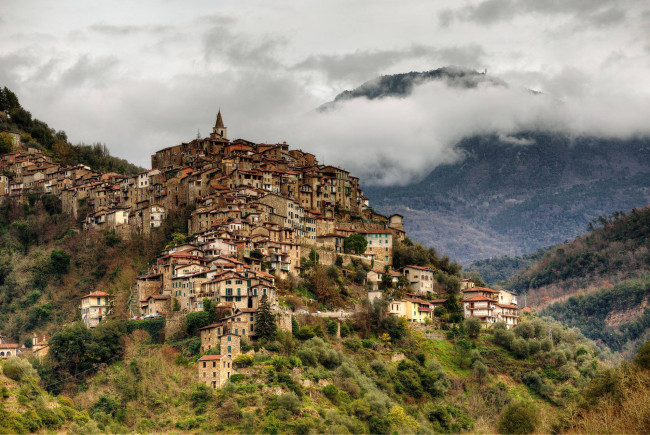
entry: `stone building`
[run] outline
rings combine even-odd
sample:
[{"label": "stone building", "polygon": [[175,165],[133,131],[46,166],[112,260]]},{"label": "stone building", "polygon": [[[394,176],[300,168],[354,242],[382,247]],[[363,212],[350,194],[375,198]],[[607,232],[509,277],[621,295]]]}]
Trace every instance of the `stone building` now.
[{"label": "stone building", "polygon": [[198,374],[199,382],[201,382],[212,388],[222,388],[234,372],[232,365],[232,358],[227,355],[205,355],[198,360]]}]

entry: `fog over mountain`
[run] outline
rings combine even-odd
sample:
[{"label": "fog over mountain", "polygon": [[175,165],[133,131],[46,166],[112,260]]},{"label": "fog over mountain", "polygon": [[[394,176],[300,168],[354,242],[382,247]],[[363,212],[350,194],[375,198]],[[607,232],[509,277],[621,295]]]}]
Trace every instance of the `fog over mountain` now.
[{"label": "fog over mountain", "polygon": [[596,92],[580,97],[565,99],[511,85],[496,77],[470,70],[449,67],[425,72],[391,75],[371,80],[352,90],[341,93],[333,100],[301,118],[302,129],[288,129],[296,132],[296,141],[322,150],[327,161],[340,164],[360,175],[366,185],[384,186],[403,185],[420,180],[439,165],[463,161],[465,154],[457,145],[462,139],[482,134],[496,134],[504,144],[533,145],[534,139],[518,137],[520,132],[541,131],[566,135],[571,138],[586,136],[616,139],[625,139],[650,135],[650,124],[646,122],[650,107],[650,98],[626,98]]},{"label": "fog over mountain", "polygon": [[[408,232],[419,240],[437,247],[464,262],[497,255],[518,255],[570,239],[583,232],[588,222],[597,216],[650,203],[650,140],[648,125],[642,120],[650,107],[640,99],[618,100],[592,97],[578,101],[563,101],[552,96],[509,85],[502,80],[470,70],[444,68],[437,70],[380,77],[344,93],[308,116],[309,127],[304,131],[315,137],[329,125],[349,126],[347,147],[340,145],[344,140],[332,142],[326,153],[361,175],[372,203],[380,212],[405,214]],[[370,134],[355,136],[349,132],[356,126]]]}]

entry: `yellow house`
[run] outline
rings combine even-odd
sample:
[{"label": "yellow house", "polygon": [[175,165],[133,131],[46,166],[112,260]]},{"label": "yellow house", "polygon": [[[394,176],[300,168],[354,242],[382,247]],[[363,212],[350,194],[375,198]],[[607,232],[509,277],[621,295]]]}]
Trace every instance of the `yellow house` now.
[{"label": "yellow house", "polygon": [[111,314],[112,304],[112,295],[101,291],[97,291],[82,297],[80,306],[82,317],[82,319],[88,328],[94,328]]},{"label": "yellow house", "polygon": [[427,319],[432,320],[433,318],[434,305],[427,301],[421,299],[408,297],[402,299],[389,301],[389,314],[399,317],[405,317],[409,323],[425,323]]}]

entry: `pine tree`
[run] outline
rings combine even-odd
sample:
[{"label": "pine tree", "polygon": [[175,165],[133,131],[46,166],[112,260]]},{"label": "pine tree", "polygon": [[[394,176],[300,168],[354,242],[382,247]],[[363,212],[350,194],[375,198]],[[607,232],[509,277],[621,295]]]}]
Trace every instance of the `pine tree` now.
[{"label": "pine tree", "polygon": [[268,302],[267,294],[264,294],[261,299],[258,314],[257,312],[256,330],[258,337],[261,338],[271,339],[274,335],[276,330],[275,317],[271,312]]}]

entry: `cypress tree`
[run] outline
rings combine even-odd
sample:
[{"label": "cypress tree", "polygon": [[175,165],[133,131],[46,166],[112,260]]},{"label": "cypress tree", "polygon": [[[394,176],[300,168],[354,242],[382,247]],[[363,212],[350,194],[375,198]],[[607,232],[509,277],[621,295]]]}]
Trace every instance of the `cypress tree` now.
[{"label": "cypress tree", "polygon": [[258,314],[257,312],[256,330],[258,337],[261,338],[271,339],[274,335],[276,330],[275,317],[271,312],[270,307],[268,301],[267,295],[263,295],[261,299]]}]

